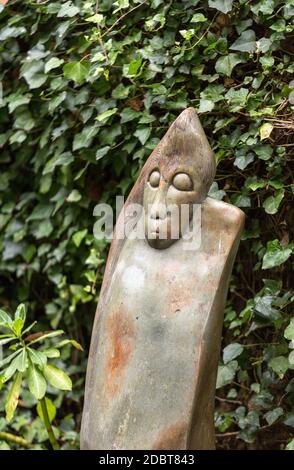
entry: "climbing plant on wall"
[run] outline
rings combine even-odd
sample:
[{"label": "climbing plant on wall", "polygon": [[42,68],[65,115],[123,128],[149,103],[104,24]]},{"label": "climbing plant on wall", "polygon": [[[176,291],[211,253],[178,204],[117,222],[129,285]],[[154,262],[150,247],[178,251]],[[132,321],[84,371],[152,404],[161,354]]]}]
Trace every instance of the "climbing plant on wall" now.
[{"label": "climbing plant on wall", "polygon": [[[292,295],[289,277],[293,247],[292,174],[294,82],[293,77],[293,1],[267,0],[246,1],[216,0],[172,0],[28,1],[10,0],[0,6],[0,57],[3,98],[0,103],[0,280],[0,307],[12,312],[21,301],[29,305],[30,321],[37,319],[43,329],[64,328],[87,349],[108,247],[108,243],[93,238],[93,208],[98,201],[114,203],[116,194],[127,195],[144,162],[175,117],[188,105],[196,108],[217,159],[217,175],[209,195],[240,207],[247,214],[246,224],[232,278],[225,315],[222,350],[217,382],[216,427],[219,448],[293,448],[294,404],[294,382],[291,378],[294,366],[294,322],[290,312]],[[77,448],[84,384],[86,355],[77,355],[65,346],[58,363],[72,378],[74,386],[70,393],[51,391],[51,405],[63,408],[58,414],[59,440],[64,448]],[[20,407],[8,427],[2,412],[0,429],[22,435],[32,446],[44,448],[48,445],[34,402],[24,387]],[[2,448],[17,445],[1,442]]]}]

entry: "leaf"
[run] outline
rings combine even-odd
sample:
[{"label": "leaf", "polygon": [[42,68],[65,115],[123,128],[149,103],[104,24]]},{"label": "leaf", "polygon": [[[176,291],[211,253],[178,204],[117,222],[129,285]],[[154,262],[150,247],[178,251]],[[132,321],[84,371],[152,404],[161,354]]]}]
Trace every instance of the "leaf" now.
[{"label": "leaf", "polygon": [[24,64],[21,68],[21,76],[23,76],[28,84],[30,89],[34,89],[39,88],[46,82],[47,78],[47,76],[43,73],[44,71],[44,66],[42,61],[38,60],[31,60],[33,61],[25,62]]},{"label": "leaf", "polygon": [[294,366],[294,350],[292,350],[289,355],[288,358],[289,363],[291,367],[292,369],[293,367],[291,366]]},{"label": "leaf", "polygon": [[248,165],[254,161],[254,154],[250,152],[249,153],[245,155],[241,155],[235,158],[234,165],[235,166],[242,170],[244,170]]},{"label": "leaf", "polygon": [[11,327],[12,325],[12,319],[5,311],[0,309],[0,325],[3,325],[7,327]]},{"label": "leaf", "polygon": [[60,369],[54,366],[50,365],[46,365],[44,368],[44,374],[49,383],[54,387],[60,390],[71,390],[72,388],[72,383],[70,378]]},{"label": "leaf", "polygon": [[231,383],[234,378],[238,365],[237,361],[232,361],[226,365],[221,365],[218,367],[217,378],[217,382],[216,387],[217,389]]},{"label": "leaf", "polygon": [[233,2],[233,0],[209,0],[208,5],[209,3],[209,7],[214,8],[221,12],[226,14],[227,13],[232,10]]},{"label": "leaf", "polygon": [[274,321],[279,320],[281,316],[279,311],[272,306],[276,298],[272,295],[264,295],[262,296],[256,296],[254,299],[254,310],[257,315],[264,319],[268,321]]},{"label": "leaf", "polygon": [[279,266],[285,262],[292,254],[292,249],[281,246],[280,241],[276,239],[268,242],[266,247],[266,251],[263,257],[262,265],[262,269],[268,269]]},{"label": "leaf", "polygon": [[25,348],[23,348],[20,355],[16,357],[17,363],[17,368],[20,372],[24,372],[26,370],[27,366],[27,352]]},{"label": "leaf", "polygon": [[290,426],[294,428],[294,413],[292,412],[290,412],[287,416],[285,420],[282,422],[288,426]]},{"label": "leaf", "polygon": [[240,36],[230,47],[231,50],[236,50],[242,52],[247,52],[251,53],[255,52],[256,48],[256,39],[255,32],[252,30],[247,30],[243,32]]},{"label": "leaf", "polygon": [[294,450],[294,438],[290,440],[287,445],[285,449],[286,450]]},{"label": "leaf", "polygon": [[65,339],[56,345],[56,347],[60,348],[68,344],[70,344],[76,348],[77,349],[81,351],[83,351],[83,349],[81,345],[75,340],[73,340]]},{"label": "leaf", "polygon": [[85,19],[85,21],[94,23],[99,24],[101,24],[104,18],[105,17],[101,14],[95,14]]},{"label": "leaf", "polygon": [[32,228],[32,233],[37,240],[41,240],[40,239],[45,237],[49,237],[50,235],[53,231],[53,226],[50,220],[46,220],[39,222],[35,222],[35,225],[33,229]]},{"label": "leaf", "polygon": [[60,357],[60,352],[59,350],[55,348],[50,348],[52,349],[47,349],[43,351],[43,354],[48,358],[55,358]]},{"label": "leaf", "polygon": [[241,63],[245,62],[244,61],[240,55],[236,53],[231,53],[229,54],[221,57],[216,61],[215,65],[215,69],[217,73],[230,77],[232,72],[232,71],[237,64]]},{"label": "leaf", "polygon": [[198,14],[194,14],[191,20],[192,23],[199,23],[206,22],[207,20],[207,18],[201,13],[196,13]]},{"label": "leaf", "polygon": [[108,120],[109,118],[115,114],[118,110],[118,108],[112,108],[102,113],[94,119],[100,122]]},{"label": "leaf", "polygon": [[19,354],[20,354],[20,350],[18,350],[14,352],[7,357],[0,360],[0,367],[1,369],[10,362]]},{"label": "leaf", "polygon": [[21,336],[21,334],[24,324],[24,320],[21,318],[17,318],[17,319],[13,321],[13,323],[12,327],[14,332],[17,337]]},{"label": "leaf", "polygon": [[[0,40],[1,42],[6,40],[10,38],[15,38],[22,35],[22,34],[26,33],[26,29],[23,27],[8,27],[10,26],[3,28],[0,32]],[[1,9],[1,5],[0,3],[0,7]],[[2,4],[3,2],[3,0],[2,0]]]},{"label": "leaf", "polygon": [[55,109],[59,107],[61,103],[65,100],[67,95],[66,91],[65,91],[54,97],[50,100],[48,108],[50,114],[51,113],[55,110]]},{"label": "leaf", "polygon": [[272,215],[277,213],[281,202],[284,197],[284,190],[276,191],[275,195],[270,196],[264,201],[262,205],[265,210],[265,212]]},{"label": "leaf", "polygon": [[38,204],[33,210],[29,217],[28,216],[28,221],[42,220],[46,219],[50,217],[53,211],[53,205],[51,204]]},{"label": "leaf", "polygon": [[88,230],[87,229],[83,229],[73,234],[72,238],[74,243],[76,247],[78,247],[80,246],[82,241],[86,236],[88,234]]},{"label": "leaf", "polygon": [[138,138],[142,145],[144,145],[147,141],[151,133],[151,131],[150,127],[138,127],[134,134],[134,136]]},{"label": "leaf", "polygon": [[5,406],[6,415],[6,419],[9,423],[12,420],[13,416],[18,404],[18,402],[21,386],[23,374],[20,371],[16,376],[11,386],[7,399]]},{"label": "leaf", "polygon": [[51,332],[45,333],[41,336],[37,338],[32,341],[29,342],[30,347],[31,345],[44,340],[45,339],[54,337],[59,336],[64,334],[64,331],[62,330],[56,330]]},{"label": "leaf", "polygon": [[22,349],[17,351],[18,354],[16,356],[11,362],[4,372],[4,380],[6,381],[10,379],[14,374],[16,370],[21,371],[19,372],[24,372],[27,367],[27,353],[24,347]]},{"label": "leaf", "polygon": [[213,110],[215,105],[213,101],[207,99],[201,98],[200,100],[199,109],[198,107],[198,112],[201,113],[209,112]]},{"label": "leaf", "polygon": [[208,196],[218,200],[222,200],[226,193],[225,191],[219,189],[218,184],[217,182],[213,182],[209,190],[208,195]]},{"label": "leaf", "polygon": [[35,326],[37,322],[35,321],[31,323],[22,333],[22,335],[26,334],[27,333]]},{"label": "leaf", "polygon": [[237,343],[232,343],[230,344],[224,348],[223,353],[223,358],[224,364],[226,364],[237,357],[243,352],[244,348],[241,344]]},{"label": "leaf", "polygon": [[262,124],[260,128],[259,129],[260,139],[262,140],[267,139],[270,137],[271,133],[274,128],[274,127],[271,123],[267,122],[267,123]]},{"label": "leaf", "polygon": [[87,126],[83,128],[82,132],[75,135],[73,143],[73,151],[80,150],[78,149],[84,148],[88,148],[91,144],[93,140],[93,139],[97,134],[99,130],[99,128],[96,124],[92,124],[89,126]]},{"label": "leaf", "polygon": [[269,367],[278,375],[280,379],[284,379],[283,378],[289,367],[289,363],[287,358],[283,356],[278,356],[274,358],[272,358],[269,362]]},{"label": "leaf", "polygon": [[71,203],[80,201],[82,198],[82,197],[79,191],[75,189],[71,191],[71,192],[66,199],[66,201]]},{"label": "leaf", "polygon": [[229,109],[233,112],[236,112],[245,107],[247,102],[249,90],[245,88],[241,88],[237,90],[230,88],[230,90],[226,93],[225,97],[229,102],[231,105]]},{"label": "leaf", "polygon": [[47,362],[47,357],[45,353],[41,351],[38,351],[32,348],[28,347],[27,347],[29,355],[31,362],[43,368],[43,367]]},{"label": "leaf", "polygon": [[260,62],[266,70],[266,68],[271,68],[274,64],[274,58],[270,56],[264,56],[260,58]]},{"label": "leaf", "polygon": [[52,57],[48,62],[46,62],[44,71],[45,71],[46,74],[53,69],[57,68],[58,67],[64,63],[64,60],[56,57]]},{"label": "leaf", "polygon": [[2,339],[0,339],[0,346],[4,346],[3,345],[8,343],[12,341],[18,339],[14,336],[11,337]]},{"label": "leaf", "polygon": [[262,38],[257,41],[256,42],[256,52],[264,52],[262,53],[268,52],[271,48],[273,43],[274,42],[270,40],[272,39],[266,38]]},{"label": "leaf", "polygon": [[69,17],[71,18],[75,16],[79,13],[80,9],[76,6],[73,5],[72,1],[68,1],[64,3],[63,3],[60,8],[57,15],[59,17]]},{"label": "leaf", "polygon": [[43,374],[41,372],[35,365],[31,363],[27,370],[27,381],[29,389],[33,396],[38,400],[42,399],[44,396],[46,392],[46,381]]},{"label": "leaf", "polygon": [[289,325],[287,327],[284,332],[284,337],[289,340],[294,340],[294,317],[292,318],[291,319]]},{"label": "leaf", "polygon": [[14,318],[23,320],[23,322],[25,322],[26,316],[26,309],[25,304],[21,303],[22,304],[19,304],[16,310]]},{"label": "leaf", "polygon": [[122,112],[120,113],[121,119],[121,123],[126,123],[131,121],[137,118],[142,114],[139,112],[129,108],[124,108]]},{"label": "leaf", "polygon": [[272,156],[273,152],[273,148],[270,145],[266,144],[262,144],[253,148],[254,151],[258,157],[259,158],[266,161],[267,160],[269,160]]},{"label": "leaf", "polygon": [[130,91],[130,87],[129,86],[125,86],[121,83],[113,90],[112,95],[112,97],[115,99],[126,99],[128,96]]},{"label": "leaf", "polygon": [[210,84],[200,93],[200,97],[203,99],[211,101],[215,103],[224,99],[223,94],[225,90],[223,86],[218,84],[216,85]]},{"label": "leaf", "polygon": [[[49,398],[45,397],[46,406],[50,423],[53,421],[56,415],[56,408],[52,401]],[[37,412],[41,420],[44,422],[44,418],[42,410],[41,402],[40,401],[37,405]]]},{"label": "leaf", "polygon": [[110,150],[110,146],[105,146],[97,150],[96,155],[96,161],[97,161],[104,157],[109,151]]},{"label": "leaf", "polygon": [[133,61],[128,65],[128,69],[127,74],[129,77],[134,77],[137,75],[142,64],[142,59],[140,58]]},{"label": "leaf", "polygon": [[280,407],[278,407],[264,414],[264,418],[265,418],[268,424],[268,425],[272,425],[277,419],[281,417],[284,413],[283,409]]},{"label": "leaf", "polygon": [[22,255],[26,263],[28,264],[31,262],[35,255],[37,251],[37,249],[35,245],[30,244],[25,247],[22,253]]},{"label": "leaf", "polygon": [[64,77],[69,80],[73,80],[75,83],[79,85],[85,82],[88,77],[90,68],[90,62],[85,60],[81,62],[71,62],[64,65],[63,70]]},{"label": "leaf", "polygon": [[33,95],[28,93],[24,94],[20,94],[20,92],[17,92],[10,95],[9,96],[7,100],[9,104],[8,106],[9,110],[10,114],[11,113],[20,106],[27,104],[30,102],[32,96]]}]

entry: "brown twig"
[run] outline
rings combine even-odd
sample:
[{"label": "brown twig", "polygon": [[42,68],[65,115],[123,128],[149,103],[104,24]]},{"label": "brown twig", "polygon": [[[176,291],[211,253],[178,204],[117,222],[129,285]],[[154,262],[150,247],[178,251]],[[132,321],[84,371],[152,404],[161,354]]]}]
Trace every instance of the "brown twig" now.
[{"label": "brown twig", "polygon": [[[215,434],[216,437],[229,437],[236,436],[241,432],[239,431],[231,431],[233,432],[221,433]],[[258,429],[258,433],[259,432],[266,430],[276,424],[277,424],[277,421],[274,422],[274,423],[263,426]]]},{"label": "brown twig", "polygon": [[29,449],[33,446],[30,443],[21,437],[10,433],[4,432],[0,432],[0,441],[10,442],[18,445],[25,448]]},{"label": "brown twig", "polygon": [[216,396],[215,398],[219,401],[221,402],[225,402],[235,404],[241,405],[244,404],[240,401],[239,400],[227,399]]},{"label": "brown twig", "polygon": [[146,3],[147,0],[144,0],[143,2],[137,5],[125,13],[121,16],[113,23],[111,27],[106,30],[102,35],[101,38],[102,38],[114,29],[117,24],[128,15],[141,6]]},{"label": "brown twig", "polygon": [[[102,38],[103,34],[102,36],[101,31],[99,23],[97,21],[97,27],[98,31],[99,41],[100,45],[106,60],[107,64],[109,63],[109,60],[107,52],[103,41]],[[96,6],[95,13],[98,14],[99,10],[99,0],[96,0]]]}]

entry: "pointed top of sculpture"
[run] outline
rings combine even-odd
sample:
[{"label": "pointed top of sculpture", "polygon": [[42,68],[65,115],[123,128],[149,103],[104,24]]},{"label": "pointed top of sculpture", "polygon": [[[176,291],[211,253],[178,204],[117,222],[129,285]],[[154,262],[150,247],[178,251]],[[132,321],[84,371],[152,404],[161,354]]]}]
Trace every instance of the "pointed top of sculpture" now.
[{"label": "pointed top of sculpture", "polygon": [[216,166],[215,161],[214,154],[209,144],[202,126],[195,110],[191,107],[183,111],[172,124],[154,151],[156,163],[162,170],[167,169],[174,171],[187,169],[202,186],[202,193],[201,200],[204,200],[214,179]]}]

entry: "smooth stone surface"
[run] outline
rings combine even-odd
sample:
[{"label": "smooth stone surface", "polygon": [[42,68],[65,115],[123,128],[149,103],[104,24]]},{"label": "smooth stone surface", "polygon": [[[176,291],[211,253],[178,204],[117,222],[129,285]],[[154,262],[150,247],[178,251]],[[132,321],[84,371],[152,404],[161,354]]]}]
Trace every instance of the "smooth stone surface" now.
[{"label": "smooth stone surface", "polygon": [[[223,311],[232,267],[244,221],[244,212],[231,205],[207,197],[202,202],[202,243],[198,250],[188,251],[182,249],[186,241],[170,239],[167,244],[155,243],[148,240],[113,240],[110,252],[94,325],[88,365],[84,408],[81,435],[81,449],[214,449],[214,426],[213,421],[215,386],[223,320]],[[156,191],[154,199],[164,200],[169,190],[175,202],[188,200],[198,202],[201,191],[195,191],[199,182],[191,154],[185,167],[186,154],[178,148],[175,156],[165,161],[161,154],[166,155],[166,135],[170,145],[171,134],[167,133],[157,150],[149,158],[125,206],[126,211],[131,202],[142,203],[150,180]],[[182,133],[192,121],[193,127],[189,138],[202,138],[202,164],[205,164],[205,156],[213,157],[207,141],[203,141],[203,131],[194,110],[188,109],[175,122]],[[172,186],[177,169],[191,178],[193,186],[188,195],[183,191],[178,194]],[[181,176],[179,184],[187,184],[186,177]],[[157,175],[149,176],[157,168],[161,177]],[[124,223],[119,219],[116,230]],[[170,173],[170,179],[166,174],[167,166]],[[198,150],[195,146],[197,163]],[[153,191],[153,186],[147,191]]]}]

